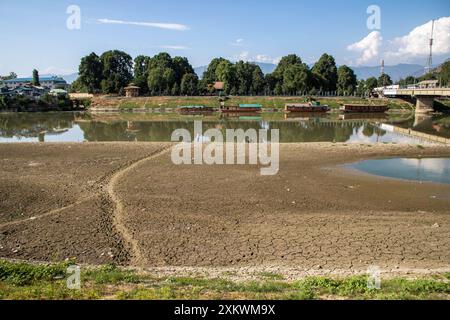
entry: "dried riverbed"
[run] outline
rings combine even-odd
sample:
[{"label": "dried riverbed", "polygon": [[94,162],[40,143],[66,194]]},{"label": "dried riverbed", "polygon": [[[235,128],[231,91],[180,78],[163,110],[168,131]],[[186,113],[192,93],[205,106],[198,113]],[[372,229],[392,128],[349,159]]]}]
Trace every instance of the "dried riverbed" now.
[{"label": "dried riverbed", "polygon": [[450,186],[385,179],[346,171],[339,164],[370,158],[398,156],[450,156],[450,148],[446,146],[353,145],[325,143],[281,145],[280,174],[263,178],[257,166],[174,166],[170,160],[169,143],[102,143],[70,144],[0,144],[0,258],[51,261],[75,258],[81,263],[97,264],[110,263],[151,268],[160,272],[207,270],[253,270],[264,268],[286,272],[296,269],[299,273],[354,273],[376,264],[384,269],[423,273],[450,270]]}]

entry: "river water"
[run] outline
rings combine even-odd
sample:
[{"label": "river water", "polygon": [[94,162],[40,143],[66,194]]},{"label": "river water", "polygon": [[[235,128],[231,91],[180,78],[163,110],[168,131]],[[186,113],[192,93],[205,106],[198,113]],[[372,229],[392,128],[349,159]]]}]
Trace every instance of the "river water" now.
[{"label": "river water", "polygon": [[280,143],[309,142],[381,143],[398,143],[425,144],[429,142],[415,138],[401,135],[381,129],[380,124],[392,124],[404,128],[411,128],[417,131],[443,137],[450,138],[450,116],[417,118],[413,115],[406,114],[393,116],[368,114],[342,115],[333,114],[321,115],[305,115],[264,114],[260,116],[226,117],[216,116],[182,116],[174,114],[91,114],[64,112],[53,113],[0,113],[0,143],[34,142],[137,141],[166,142],[170,141],[172,133],[175,129],[186,129],[193,133],[195,120],[203,120],[203,130],[214,128],[222,130],[229,129],[280,129]]}]

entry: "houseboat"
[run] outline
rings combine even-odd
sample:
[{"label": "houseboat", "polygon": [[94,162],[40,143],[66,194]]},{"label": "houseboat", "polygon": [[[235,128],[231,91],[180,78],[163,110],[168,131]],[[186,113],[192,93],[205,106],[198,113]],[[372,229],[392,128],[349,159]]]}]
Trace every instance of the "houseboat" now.
[{"label": "houseboat", "polygon": [[287,113],[308,112],[306,113],[323,112],[327,112],[331,109],[326,105],[322,105],[318,102],[308,102],[310,103],[298,104],[286,104],[285,107],[285,112]]},{"label": "houseboat", "polygon": [[389,110],[389,107],[386,105],[373,105],[353,104],[345,104],[339,109],[343,112],[348,113],[383,113]]},{"label": "houseboat", "polygon": [[262,112],[262,105],[258,104],[240,104],[237,106],[228,106],[222,105],[220,109],[221,113],[231,113],[235,114],[246,113],[252,114],[250,113],[258,113]]},{"label": "houseboat", "polygon": [[212,107],[209,107],[201,105],[196,105],[194,106],[181,106],[177,108],[177,112],[181,113],[182,114],[194,114],[211,113],[215,111],[216,110]]}]

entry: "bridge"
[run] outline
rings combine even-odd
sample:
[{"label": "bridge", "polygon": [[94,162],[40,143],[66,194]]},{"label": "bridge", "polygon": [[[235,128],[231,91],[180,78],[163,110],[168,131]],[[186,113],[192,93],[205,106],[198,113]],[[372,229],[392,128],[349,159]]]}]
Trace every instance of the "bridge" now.
[{"label": "bridge", "polygon": [[416,113],[426,113],[433,112],[433,103],[436,98],[446,98],[450,97],[450,87],[419,88],[409,87],[405,88],[401,88],[398,86],[390,86],[392,87],[387,87],[382,90],[385,97],[390,97],[403,99],[408,101],[412,99],[416,99]]}]

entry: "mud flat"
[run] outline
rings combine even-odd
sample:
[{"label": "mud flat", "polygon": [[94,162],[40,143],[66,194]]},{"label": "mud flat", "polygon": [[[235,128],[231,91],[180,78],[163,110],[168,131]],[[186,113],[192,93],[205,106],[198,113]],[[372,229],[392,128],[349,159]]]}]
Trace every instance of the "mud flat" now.
[{"label": "mud flat", "polygon": [[81,263],[98,264],[110,262],[144,268],[162,274],[177,274],[201,272],[206,274],[244,270],[249,273],[265,270],[287,274],[323,274],[358,273],[374,265],[386,270],[416,273],[444,272],[450,269],[450,186],[388,179],[356,173],[342,168],[340,164],[365,159],[396,156],[450,156],[449,146],[353,145],[325,143],[319,144],[285,144],[280,147],[280,173],[275,176],[261,176],[259,166],[175,166],[170,159],[170,145],[159,143],[89,143],[85,144],[0,144],[0,258],[51,261],[75,258]]}]

